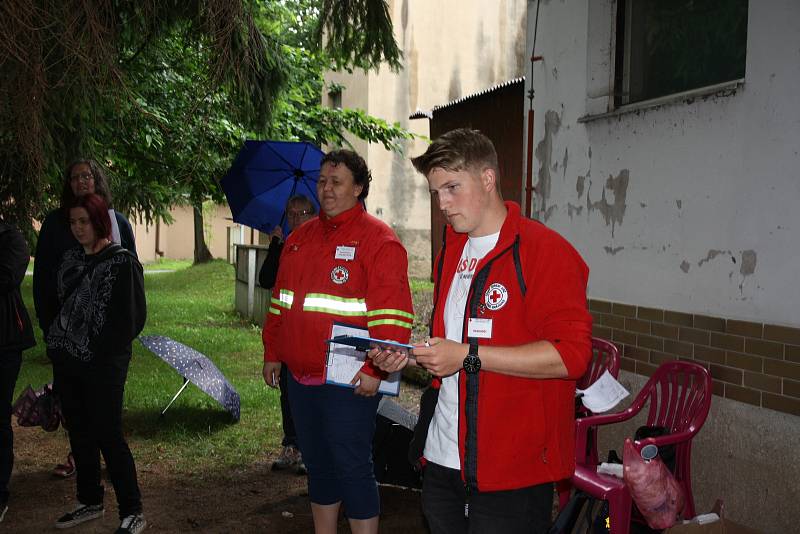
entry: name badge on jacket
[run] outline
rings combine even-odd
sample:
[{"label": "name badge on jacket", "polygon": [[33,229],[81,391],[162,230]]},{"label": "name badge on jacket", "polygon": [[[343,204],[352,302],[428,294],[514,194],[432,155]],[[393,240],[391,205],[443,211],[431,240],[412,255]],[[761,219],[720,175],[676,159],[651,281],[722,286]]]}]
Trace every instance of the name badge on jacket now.
[{"label": "name badge on jacket", "polygon": [[335,255],[335,259],[340,260],[352,261],[355,257],[356,248],[351,246],[337,246]]},{"label": "name badge on jacket", "polygon": [[492,337],[492,319],[470,318],[468,322],[468,337],[479,338],[485,338],[487,339]]}]

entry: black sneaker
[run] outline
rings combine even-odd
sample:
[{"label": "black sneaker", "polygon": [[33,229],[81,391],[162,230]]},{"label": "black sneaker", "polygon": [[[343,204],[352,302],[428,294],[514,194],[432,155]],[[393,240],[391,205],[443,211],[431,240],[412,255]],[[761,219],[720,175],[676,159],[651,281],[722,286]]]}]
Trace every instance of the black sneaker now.
[{"label": "black sneaker", "polygon": [[104,508],[103,504],[91,505],[86,505],[78,503],[74,510],[65,514],[56,521],[55,528],[62,529],[70,528],[79,524],[95,519],[104,517]]},{"label": "black sneaker", "polygon": [[115,532],[115,534],[137,534],[142,532],[145,528],[147,524],[143,514],[133,514],[135,515],[130,515],[123,518],[119,527]]},{"label": "black sneaker", "polygon": [[307,469],[302,459],[302,456],[300,456],[296,464],[295,469],[296,474],[301,475],[307,475]]}]

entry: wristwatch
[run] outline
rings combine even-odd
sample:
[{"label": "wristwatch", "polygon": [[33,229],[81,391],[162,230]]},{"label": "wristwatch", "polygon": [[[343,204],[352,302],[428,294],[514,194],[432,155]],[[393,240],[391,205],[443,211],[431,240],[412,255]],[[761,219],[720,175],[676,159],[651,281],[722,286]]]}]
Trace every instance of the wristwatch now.
[{"label": "wristwatch", "polygon": [[481,361],[478,354],[478,347],[477,343],[470,343],[468,355],[464,358],[463,363],[463,367],[467,374],[477,374],[481,367]]}]

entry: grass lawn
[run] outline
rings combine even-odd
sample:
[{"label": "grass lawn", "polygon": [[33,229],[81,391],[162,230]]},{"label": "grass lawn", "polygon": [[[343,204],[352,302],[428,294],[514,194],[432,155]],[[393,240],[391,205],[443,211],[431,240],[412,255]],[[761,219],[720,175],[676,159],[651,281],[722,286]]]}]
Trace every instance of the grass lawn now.
[{"label": "grass lawn", "polygon": [[[188,259],[168,259],[160,258],[154,261],[145,263],[143,264],[144,272],[156,270],[181,270],[192,266],[192,260]],[[32,274],[34,268],[35,258],[32,257],[27,268],[27,272]]]},{"label": "grass lawn", "polygon": [[[209,357],[226,376],[241,395],[241,420],[235,424],[221,406],[191,384],[168,410],[165,418],[160,418],[159,413],[182,385],[181,376],[137,341],[133,343],[133,357],[126,385],[124,423],[129,441],[138,465],[142,467],[157,463],[159,468],[178,473],[199,473],[249,465],[265,453],[278,447],[282,435],[278,391],[266,388],[261,377],[262,348],[259,328],[244,321],[233,311],[233,267],[222,260],[199,266],[189,266],[189,262],[167,262],[150,264],[149,269],[178,269],[173,273],[160,273],[145,277],[149,316],[142,335],[165,335],[194,348]],[[37,328],[38,345],[24,353],[23,365],[17,384],[17,395],[28,383],[38,387],[51,380],[51,367]],[[22,288],[25,301],[32,313],[31,278],[27,276]]]},{"label": "grass lawn", "polygon": [[158,270],[172,270],[176,271],[188,268],[192,266],[192,260],[186,259],[187,260],[164,259],[157,259],[157,260],[143,264],[144,272]]}]

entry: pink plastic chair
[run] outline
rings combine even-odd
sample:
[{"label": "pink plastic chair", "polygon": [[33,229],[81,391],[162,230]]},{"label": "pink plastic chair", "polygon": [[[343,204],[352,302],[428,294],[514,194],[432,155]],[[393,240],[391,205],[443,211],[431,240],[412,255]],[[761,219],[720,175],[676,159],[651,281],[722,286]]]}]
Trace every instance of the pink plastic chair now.
[{"label": "pink plastic chair", "polygon": [[694,517],[695,510],[691,484],[691,444],[693,438],[704,424],[710,408],[712,392],[712,382],[709,372],[703,367],[692,362],[672,361],[660,365],[627,410],[614,414],[596,415],[577,420],[576,451],[576,467],[572,482],[575,487],[596,498],[608,500],[611,534],[629,534],[632,504],[630,494],[622,479],[596,473],[596,462],[587,451],[587,442],[591,430],[599,426],[625,421],[637,415],[649,400],[649,409],[646,425],[670,428],[670,434],[634,442],[634,447],[639,451],[649,443],[660,447],[675,444],[675,477],[686,493],[686,501],[683,516],[689,518]]},{"label": "pink plastic chair", "polygon": [[[592,337],[592,358],[585,373],[578,381],[576,385],[578,389],[586,389],[608,370],[614,378],[618,377],[620,366],[619,352],[616,346],[609,341],[600,338]],[[566,479],[555,483],[559,498],[559,509],[563,508],[569,500],[572,487],[570,479]],[[576,410],[576,417],[584,417],[593,413],[581,404]],[[592,452],[591,458],[597,459],[596,441],[592,435],[589,447]]]}]

